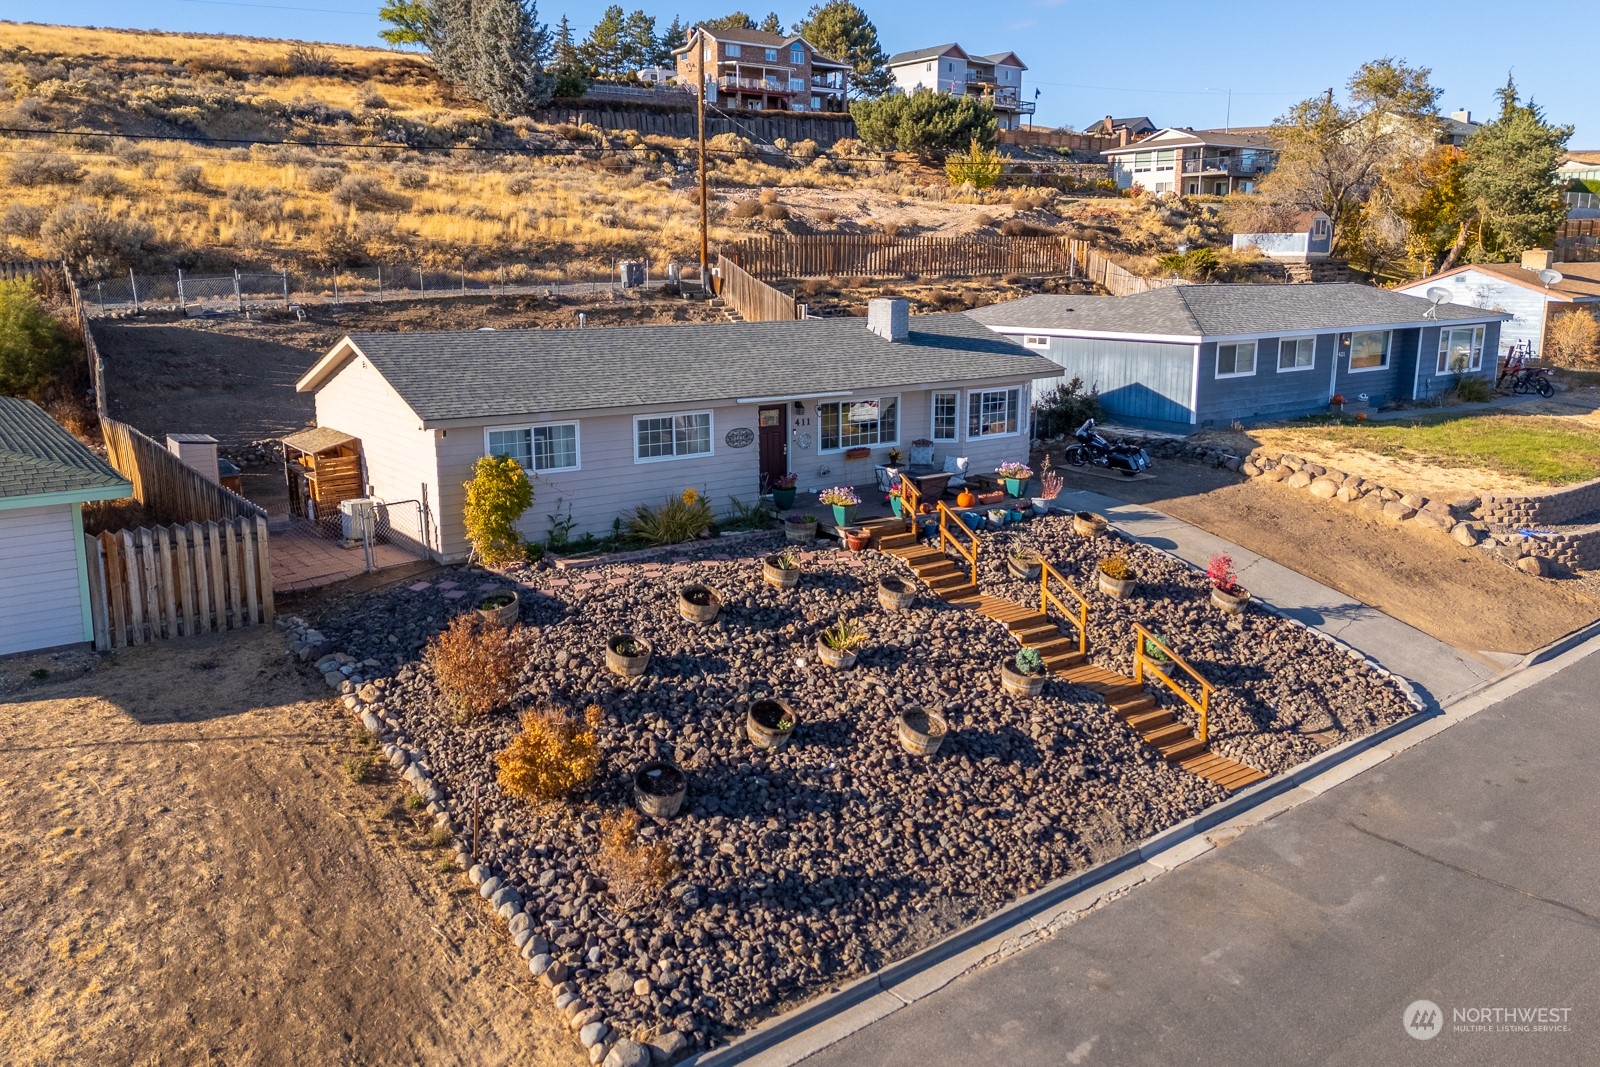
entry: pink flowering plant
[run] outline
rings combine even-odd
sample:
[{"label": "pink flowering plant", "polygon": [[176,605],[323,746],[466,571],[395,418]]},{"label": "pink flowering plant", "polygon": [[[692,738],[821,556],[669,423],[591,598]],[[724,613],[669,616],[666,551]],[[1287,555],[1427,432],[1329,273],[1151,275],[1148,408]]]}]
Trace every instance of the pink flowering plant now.
[{"label": "pink flowering plant", "polygon": [[828,487],[819,493],[818,498],[820,504],[830,506],[851,506],[860,504],[860,499],[857,493],[851,488],[847,486]]},{"label": "pink flowering plant", "polygon": [[1209,557],[1205,574],[1213,586],[1225,593],[1234,594],[1239,590],[1236,573],[1230,556],[1224,552]]},{"label": "pink flowering plant", "polygon": [[1001,478],[1022,480],[1026,480],[1032,477],[1033,473],[1032,469],[1024,463],[1016,462],[1001,463],[997,469],[997,473]]}]

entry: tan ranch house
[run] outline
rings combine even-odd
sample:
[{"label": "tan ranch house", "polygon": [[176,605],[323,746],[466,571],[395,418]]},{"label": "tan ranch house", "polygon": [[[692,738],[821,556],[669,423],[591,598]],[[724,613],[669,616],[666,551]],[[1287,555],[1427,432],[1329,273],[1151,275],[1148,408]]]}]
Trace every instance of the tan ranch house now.
[{"label": "tan ranch house", "polygon": [[415,537],[435,559],[452,562],[468,555],[462,517],[464,489],[476,460],[489,453],[515,456],[532,479],[536,500],[520,524],[526,538],[543,540],[553,515],[571,516],[573,533],[609,534],[616,519],[692,487],[726,513],[731,497],[752,503],[776,477],[793,472],[803,494],[834,485],[871,485],[891,446],[906,450],[918,439],[934,441],[936,463],[964,456],[975,474],[1028,456],[1029,383],[1042,376],[1047,362],[962,313],[909,317],[905,300],[873,300],[867,317],[774,322],[515,331],[364,333],[346,336],[298,381],[298,391],[314,393],[317,423],[359,438],[367,495],[379,501],[421,500],[421,529],[399,530],[403,508],[390,512],[397,532]]}]

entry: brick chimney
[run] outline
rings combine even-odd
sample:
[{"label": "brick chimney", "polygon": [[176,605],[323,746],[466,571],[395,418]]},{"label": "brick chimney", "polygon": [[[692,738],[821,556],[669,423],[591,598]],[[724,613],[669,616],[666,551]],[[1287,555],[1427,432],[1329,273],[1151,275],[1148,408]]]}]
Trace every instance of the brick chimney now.
[{"label": "brick chimney", "polygon": [[1118,140],[1119,147],[1126,147],[1129,142],[1129,130],[1127,126],[1123,126],[1117,130]]},{"label": "brick chimney", "polygon": [[1113,116],[1107,115],[1104,120],[1104,133],[1108,136],[1114,132],[1113,121],[1114,123]]},{"label": "brick chimney", "polygon": [[902,298],[876,298],[869,301],[867,326],[870,331],[892,342],[905,342],[909,335],[909,300]]},{"label": "brick chimney", "polygon": [[1551,269],[1554,261],[1553,252],[1547,249],[1528,249],[1522,253],[1521,265],[1525,270],[1536,271]]}]

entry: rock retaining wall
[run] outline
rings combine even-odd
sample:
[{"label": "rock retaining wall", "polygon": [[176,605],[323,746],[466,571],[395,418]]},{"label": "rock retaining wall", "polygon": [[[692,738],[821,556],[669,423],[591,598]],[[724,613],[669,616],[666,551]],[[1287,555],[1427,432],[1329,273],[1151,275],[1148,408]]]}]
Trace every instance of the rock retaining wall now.
[{"label": "rock retaining wall", "polygon": [[1531,526],[1564,524],[1600,511],[1600,478],[1571,487],[1543,494],[1485,494],[1482,507],[1484,521],[1510,526]]}]

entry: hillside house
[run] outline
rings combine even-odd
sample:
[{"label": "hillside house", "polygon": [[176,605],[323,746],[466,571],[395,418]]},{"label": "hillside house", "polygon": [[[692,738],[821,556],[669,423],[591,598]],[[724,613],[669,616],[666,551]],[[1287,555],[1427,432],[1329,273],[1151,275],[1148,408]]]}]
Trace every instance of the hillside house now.
[{"label": "hillside house", "polygon": [[[1501,329],[1499,355],[1504,356],[1510,347],[1523,344],[1534,359],[1543,351],[1546,334],[1554,317],[1567,311],[1585,308],[1600,311],[1600,262],[1556,263],[1550,250],[1525,251],[1520,264],[1477,264],[1455,268],[1399,287],[1397,291],[1421,296],[1434,287],[1450,289],[1453,303],[1500,311],[1509,314]],[[1539,273],[1544,270],[1555,270],[1561,278],[1548,283]]]},{"label": "hillside house", "polygon": [[1123,144],[1144,138],[1158,129],[1148,117],[1142,116],[1117,118],[1109,115],[1086,126],[1083,132],[1094,135],[1121,137]]},{"label": "hillside house", "polygon": [[707,102],[731,109],[827,112],[846,112],[850,65],[821,54],[800,35],[784,37],[756,30],[694,28],[684,45],[674,51],[678,83],[694,93],[705,87]]},{"label": "hillside house", "polygon": [[1034,384],[1039,393],[1075,376],[1098,393],[1108,417],[1118,423],[1183,433],[1245,421],[1287,418],[1326,409],[1334,396],[1343,396],[1351,407],[1434,396],[1453,385],[1458,375],[1491,376],[1502,313],[1447,302],[1436,308],[1430,301],[1368,286],[1344,284],[1268,285],[1206,284],[1172,286],[1126,297],[1037,295],[977,309],[967,314],[1060,366],[1057,376]]},{"label": "hillside house", "polygon": [[423,529],[402,531],[440,560],[462,560],[468,551],[462,517],[464,486],[482,455],[514,455],[533,481],[535,501],[520,527],[527,538],[543,539],[553,518],[570,519],[573,533],[608,534],[616,520],[693,488],[723,513],[733,497],[750,504],[779,477],[793,473],[803,494],[837,484],[869,485],[892,447],[906,449],[919,438],[932,441],[939,461],[966,456],[974,473],[1028,458],[1029,385],[1049,364],[962,313],[909,317],[905,300],[874,300],[867,318],[554,330],[356,334],[344,338],[298,382],[297,390],[314,394],[318,426],[359,441],[367,495],[382,501],[423,500]]},{"label": "hillside house", "polygon": [[89,642],[94,639],[82,504],[132,496],[132,485],[29,400],[0,395],[0,656]]},{"label": "hillside house", "polygon": [[958,44],[952,43],[899,53],[890,57],[888,63],[896,87],[906,94],[925,89],[956,95],[970,95],[989,101],[995,109],[1000,130],[1020,130],[1026,117],[1035,113],[1035,100],[1023,94],[1022,76],[1027,67],[1013,51],[983,55],[968,52]]},{"label": "hillside house", "polygon": [[1330,217],[1321,210],[1302,212],[1279,224],[1283,229],[1271,232],[1237,233],[1233,235],[1232,246],[1235,252],[1253,248],[1269,258],[1283,262],[1305,263],[1329,259],[1332,254],[1332,225]]},{"label": "hillside house", "polygon": [[1165,128],[1137,142],[1106,150],[1102,154],[1107,158],[1113,179],[1122,190],[1138,186],[1151,193],[1175,192],[1186,195],[1227,195],[1240,192],[1253,192],[1257,182],[1274,168],[1277,153],[1268,136],[1262,133]]}]

